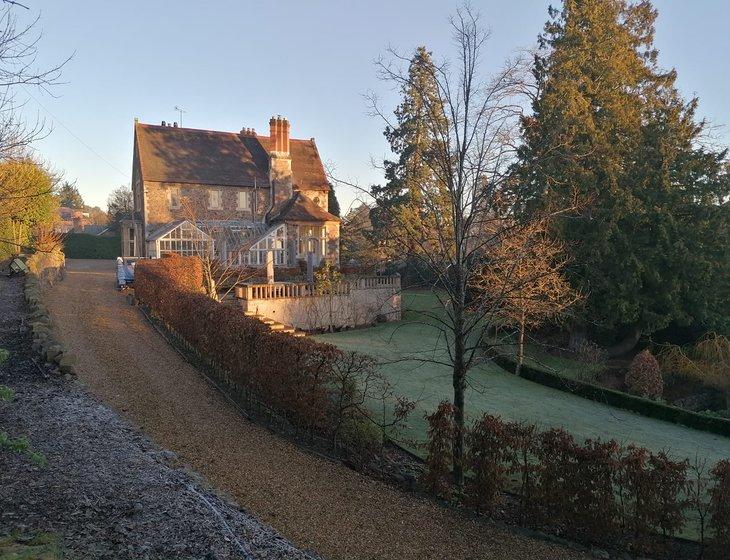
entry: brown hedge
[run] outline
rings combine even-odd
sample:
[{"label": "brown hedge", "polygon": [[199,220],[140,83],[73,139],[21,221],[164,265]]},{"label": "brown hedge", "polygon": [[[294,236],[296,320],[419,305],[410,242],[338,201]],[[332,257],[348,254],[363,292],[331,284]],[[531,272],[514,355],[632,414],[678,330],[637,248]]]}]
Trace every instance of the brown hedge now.
[{"label": "brown hedge", "polygon": [[[612,545],[623,543],[633,553],[659,552],[667,543],[666,537],[677,535],[685,524],[685,514],[692,506],[689,499],[695,484],[705,484],[688,478],[689,462],[672,460],[663,452],[654,453],[635,445],[622,446],[615,441],[587,440],[581,445],[566,431],[556,428],[540,432],[532,425],[504,421],[497,417],[486,414],[469,428],[466,434],[468,475],[463,494],[463,503],[482,511],[490,511],[501,502],[511,479],[518,484],[522,519],[542,529],[585,542]],[[442,402],[434,413],[426,417],[429,424],[426,469],[422,480],[426,490],[441,497],[452,496],[450,435],[453,431],[450,403]],[[722,461],[711,470],[712,483],[709,502],[703,497],[711,515],[710,527],[713,531],[709,540],[711,551],[727,550],[730,540],[730,461]],[[702,486],[696,494],[705,495]]]},{"label": "brown hedge", "polygon": [[[341,416],[345,412],[335,404],[343,401],[333,380],[335,368],[346,368],[350,361],[343,352],[331,345],[317,342],[309,338],[296,338],[286,334],[273,332],[260,321],[247,317],[237,308],[216,302],[202,293],[202,268],[195,257],[172,256],[164,259],[139,261],[135,273],[135,293],[138,299],[171,329],[226,374],[225,383],[236,388],[250,390],[296,428],[331,436],[338,426],[346,425]],[[347,408],[347,414],[363,416],[362,409]]]}]

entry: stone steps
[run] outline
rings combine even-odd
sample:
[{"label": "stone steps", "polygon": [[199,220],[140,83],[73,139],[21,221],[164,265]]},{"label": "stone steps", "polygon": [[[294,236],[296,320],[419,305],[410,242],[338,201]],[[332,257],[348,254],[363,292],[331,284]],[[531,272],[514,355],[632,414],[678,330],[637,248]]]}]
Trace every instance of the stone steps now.
[{"label": "stone steps", "polygon": [[281,323],[252,311],[244,311],[244,315],[253,318],[257,319],[267,325],[271,331],[289,334],[295,337],[305,337],[306,333],[286,324]]}]

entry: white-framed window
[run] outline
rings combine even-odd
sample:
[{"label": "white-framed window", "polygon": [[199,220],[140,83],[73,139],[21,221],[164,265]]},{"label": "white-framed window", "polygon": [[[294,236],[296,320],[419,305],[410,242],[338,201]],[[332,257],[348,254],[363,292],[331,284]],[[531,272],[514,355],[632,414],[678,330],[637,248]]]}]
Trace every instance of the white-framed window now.
[{"label": "white-framed window", "polygon": [[240,211],[251,211],[251,196],[249,191],[239,191],[237,194],[237,209]]},{"label": "white-framed window", "polygon": [[327,250],[327,230],[326,226],[299,226],[298,245],[298,257],[305,257],[308,252],[312,252],[321,256],[326,256]]},{"label": "white-framed window", "polygon": [[285,265],[287,261],[286,254],[286,227],[282,225],[252,246],[249,251],[238,254],[238,264],[242,265],[257,266],[262,266],[266,265],[266,254],[270,249],[273,253],[274,264],[278,266]]},{"label": "white-framed window", "polygon": [[204,254],[212,249],[212,242],[208,236],[201,230],[188,222],[184,222],[157,241],[158,245],[158,254],[160,257],[166,254],[175,253],[185,256],[198,255]]},{"label": "white-framed window", "polygon": [[169,201],[169,205],[171,209],[178,209],[181,207],[180,188],[178,187],[171,187],[168,192]]},{"label": "white-framed window", "polygon": [[135,229],[136,228],[133,227],[129,228],[129,256],[136,256],[135,249]]},{"label": "white-framed window", "polygon": [[222,191],[219,189],[210,189],[209,192],[209,196],[208,205],[209,209],[222,209]]}]

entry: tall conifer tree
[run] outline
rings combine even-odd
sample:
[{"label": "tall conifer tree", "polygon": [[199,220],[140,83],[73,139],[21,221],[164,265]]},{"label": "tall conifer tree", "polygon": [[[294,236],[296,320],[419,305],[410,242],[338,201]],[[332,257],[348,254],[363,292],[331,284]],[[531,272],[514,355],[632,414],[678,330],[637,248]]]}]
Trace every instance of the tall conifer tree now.
[{"label": "tall conifer tree", "polygon": [[403,234],[403,227],[421,231],[426,220],[433,219],[435,208],[431,208],[435,199],[432,194],[442,188],[442,183],[435,175],[430,161],[433,157],[440,130],[446,130],[446,121],[436,82],[434,65],[430,53],[423,47],[417,47],[408,69],[409,80],[402,88],[402,101],[395,111],[396,124],[387,127],[384,133],[397,160],[384,162],[386,185],[372,187],[371,193],[377,202],[371,213],[372,222],[381,245],[390,246],[399,254],[404,254],[402,243],[410,237]]},{"label": "tall conifer tree", "polygon": [[[538,205],[572,196],[575,188],[585,202],[580,216],[562,219],[557,232],[575,251],[570,278],[575,288],[587,295],[584,323],[574,327],[576,335],[588,330],[606,342],[625,336],[615,353],[629,350],[641,334],[651,333],[674,322],[686,324],[696,322],[719,328],[723,301],[727,306],[727,278],[723,281],[723,257],[727,260],[727,214],[728,176],[724,168],[725,152],[714,153],[701,147],[704,124],[695,122],[696,98],[685,104],[675,86],[676,72],[660,70],[653,42],[657,13],[647,0],[632,4],[623,0],[565,0],[561,11],[551,8],[533,68],[539,92],[533,102],[533,115],[523,121],[524,145],[519,156],[522,184]],[[715,238],[704,237],[710,227],[718,229]]]}]

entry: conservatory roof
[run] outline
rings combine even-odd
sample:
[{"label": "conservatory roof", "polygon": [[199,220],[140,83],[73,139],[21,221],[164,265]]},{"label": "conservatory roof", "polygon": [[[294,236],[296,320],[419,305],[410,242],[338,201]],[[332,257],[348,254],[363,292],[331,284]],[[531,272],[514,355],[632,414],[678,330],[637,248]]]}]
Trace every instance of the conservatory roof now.
[{"label": "conservatory roof", "polygon": [[147,241],[156,241],[169,234],[179,227],[187,223],[190,226],[198,230],[202,236],[207,237],[209,236],[195,224],[189,220],[182,219],[176,220],[160,226],[156,229],[150,232],[147,237]]}]

